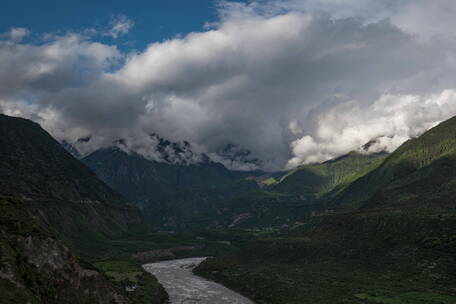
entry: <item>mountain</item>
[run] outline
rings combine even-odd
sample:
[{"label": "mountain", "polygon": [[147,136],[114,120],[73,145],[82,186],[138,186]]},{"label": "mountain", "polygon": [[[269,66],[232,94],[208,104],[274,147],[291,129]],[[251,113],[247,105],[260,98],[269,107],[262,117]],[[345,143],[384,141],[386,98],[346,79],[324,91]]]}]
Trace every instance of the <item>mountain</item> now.
[{"label": "mountain", "polygon": [[84,303],[117,304],[123,304],[130,303],[125,295],[116,288],[101,274],[92,266],[80,260],[72,254],[70,250],[60,241],[39,226],[29,214],[27,202],[9,197],[0,197],[0,290],[1,294],[0,303],[19,303],[80,304]]},{"label": "mountain", "polygon": [[82,156],[80,152],[76,149],[74,145],[69,143],[65,140],[64,139],[61,143],[62,147],[74,157],[77,159],[80,159]]},{"label": "mountain", "polygon": [[37,124],[29,120],[0,115],[0,159],[2,160],[0,170],[0,195],[19,198],[24,201],[27,209],[39,223],[75,247],[88,245],[88,239],[92,239],[93,243],[128,233],[131,228],[142,224],[142,217],[138,209],[133,206],[98,179],[96,175],[88,168],[66,152],[64,148]]},{"label": "mountain", "polygon": [[[353,152],[322,164],[309,165],[303,166],[289,172],[267,173],[259,171],[230,171],[222,165],[208,160],[193,164],[162,162],[151,160],[134,152],[127,153],[120,147],[111,147],[96,151],[81,160],[88,166],[106,183],[143,208],[146,216],[156,228],[175,231],[188,230],[196,231],[217,229],[293,226],[321,208],[314,203],[315,199],[332,191],[336,192],[377,164],[385,157],[386,153],[376,153],[372,154]],[[177,149],[174,144],[162,141],[162,147]],[[230,145],[229,151],[237,150]],[[264,191],[257,191],[260,187]],[[172,155],[181,154],[173,152]]]},{"label": "mountain", "polygon": [[132,152],[128,153],[118,147],[111,147],[96,151],[82,159],[82,162],[92,169],[99,177],[114,189],[132,201],[143,206],[156,201],[183,191],[189,191],[199,189],[230,188],[241,179],[247,177],[251,174],[245,172],[228,170],[226,167],[219,163],[212,162],[207,159],[203,162],[192,164],[161,162],[148,159],[138,153]]},{"label": "mountain", "polygon": [[[289,195],[270,193],[267,188],[270,183],[281,177],[284,173],[268,173],[260,171],[237,171],[229,170],[222,164],[207,160],[196,163],[174,163],[151,160],[134,152],[128,153],[119,147],[111,147],[96,151],[81,160],[92,169],[99,177],[114,189],[141,207],[145,216],[154,227],[160,230],[194,232],[209,231],[215,229],[228,229],[233,228],[293,224],[299,215],[310,213],[307,205],[299,209],[307,211],[296,213],[296,205],[307,204],[294,195]],[[165,147],[175,147],[171,144],[167,143]],[[258,191],[261,187],[266,191]]]},{"label": "mountain", "polygon": [[376,153],[369,153],[354,151],[323,163],[304,165],[292,170],[287,174],[273,187],[275,191],[284,193],[304,195],[308,198],[317,198],[336,189],[339,190],[351,182],[377,166],[388,155],[384,152]]},{"label": "mountain", "polygon": [[[145,214],[163,229],[176,231],[187,230],[206,231],[216,229],[261,229],[266,228],[281,229],[295,227],[313,215],[326,209],[326,205],[322,199],[328,197],[332,197],[341,191],[350,183],[379,165],[387,153],[375,153],[371,154],[356,152],[352,152],[321,164],[305,165],[286,173],[253,175],[231,187],[216,187],[208,191],[197,190],[177,192],[173,195],[160,199],[156,203],[145,208]],[[256,182],[262,190],[252,186],[248,187],[247,181]]]},{"label": "mountain", "polygon": [[411,210],[420,210],[420,212],[437,213],[455,209],[453,198],[455,194],[456,176],[456,116],[438,125],[417,138],[413,138],[405,143],[390,155],[376,168],[350,185],[333,200],[333,204],[342,207],[381,208],[405,208]]},{"label": "mountain", "polygon": [[224,231],[244,229],[279,229],[294,225],[304,218],[309,217],[316,208],[316,206],[296,196],[260,190],[256,188],[250,183],[244,183],[231,188],[187,191],[173,195],[145,208],[144,213],[158,228],[162,230],[198,233],[217,230]]},{"label": "mountain", "polygon": [[[209,259],[195,269],[196,273],[219,282],[242,293],[258,303],[360,303],[379,304],[383,303],[450,304],[456,303],[456,293],[454,289],[456,282],[456,207],[454,199],[456,193],[456,118],[452,118],[431,129],[419,137],[409,140],[391,154],[361,170],[356,179],[351,177],[345,186],[329,196],[325,195],[314,201],[324,207],[287,233],[264,233],[259,237],[241,245],[241,249],[224,257]],[[309,189],[326,189],[317,183]]]},{"label": "mountain", "polygon": [[[139,293],[128,294],[123,290],[124,286],[113,282],[111,278],[74,254],[90,257],[106,258],[111,254],[112,242],[119,244],[123,237],[134,234],[143,228],[143,218],[138,210],[96,177],[94,173],[68,153],[65,149],[37,124],[24,119],[0,115],[0,303],[66,303],[70,304],[99,303],[111,304],[136,303],[162,303],[167,296],[161,286],[150,276],[143,277]],[[139,266],[135,274],[141,273]],[[147,282],[147,289],[142,286]]]},{"label": "mountain", "polygon": [[65,149],[68,152],[76,158],[78,159],[82,158],[83,155],[82,154],[77,148],[78,145],[84,144],[90,142],[91,138],[89,135],[88,137],[84,137],[78,138],[75,142],[71,143],[70,143],[65,140],[62,141],[61,144]]},{"label": "mountain", "polygon": [[261,167],[261,160],[253,156],[250,150],[243,148],[233,144],[227,144],[224,148],[213,155],[216,159],[229,168],[236,170],[250,171],[254,171]]},{"label": "mountain", "polygon": [[189,165],[194,164],[205,163],[209,161],[209,158],[203,153],[197,153],[192,150],[190,145],[187,141],[177,142],[172,142],[161,137],[156,134],[152,134],[151,137],[156,143],[156,151],[160,160],[168,164],[179,165]]}]

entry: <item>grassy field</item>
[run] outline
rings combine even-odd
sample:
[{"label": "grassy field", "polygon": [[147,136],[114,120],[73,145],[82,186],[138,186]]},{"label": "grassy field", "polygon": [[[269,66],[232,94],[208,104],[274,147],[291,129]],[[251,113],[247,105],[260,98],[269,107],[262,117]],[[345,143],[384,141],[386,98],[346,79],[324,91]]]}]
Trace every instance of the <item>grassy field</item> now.
[{"label": "grassy field", "polygon": [[159,283],[157,279],[142,269],[141,265],[130,260],[109,260],[95,263],[95,266],[107,276],[112,281],[121,288],[126,291],[126,292],[132,304],[159,304],[167,302],[168,297],[167,293]]}]

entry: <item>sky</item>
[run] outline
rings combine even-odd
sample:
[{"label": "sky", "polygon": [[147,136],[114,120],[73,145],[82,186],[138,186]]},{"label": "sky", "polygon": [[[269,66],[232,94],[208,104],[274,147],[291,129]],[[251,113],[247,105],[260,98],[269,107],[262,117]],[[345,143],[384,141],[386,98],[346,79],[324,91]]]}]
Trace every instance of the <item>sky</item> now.
[{"label": "sky", "polygon": [[[213,22],[217,19],[216,2],[209,0],[186,1],[178,0],[156,0],[152,1],[142,0],[127,1],[123,0],[101,1],[91,1],[87,0],[71,1],[44,0],[40,1],[20,0],[3,0],[0,24],[0,32],[5,32],[15,27],[33,29],[33,33],[58,33],[62,34],[69,31],[80,32],[93,28],[100,30],[108,27],[111,20],[117,16],[122,15],[130,19],[134,25],[130,28],[128,36],[118,37],[121,39],[115,44],[122,50],[136,49],[141,50],[153,41],[160,41],[186,34],[190,32],[202,30],[206,22]],[[98,38],[105,43],[112,43],[111,36]]]},{"label": "sky", "polygon": [[[61,1],[3,1],[0,16],[0,113],[33,119],[58,139],[73,143],[85,154],[123,138],[128,150],[160,161],[152,133],[173,141],[188,141],[194,151],[208,154],[214,160],[224,162],[223,153],[228,144],[249,152],[256,168],[267,170],[289,169],[303,164],[324,161],[358,149],[368,141],[376,140],[368,152],[393,151],[407,139],[415,137],[444,120],[456,115],[456,33],[450,30],[455,27],[456,2],[452,0],[302,0],[202,1],[82,1],[73,4]],[[228,164],[232,169],[252,169],[252,165],[240,162]],[[76,142],[78,138],[89,136],[91,141]]]}]

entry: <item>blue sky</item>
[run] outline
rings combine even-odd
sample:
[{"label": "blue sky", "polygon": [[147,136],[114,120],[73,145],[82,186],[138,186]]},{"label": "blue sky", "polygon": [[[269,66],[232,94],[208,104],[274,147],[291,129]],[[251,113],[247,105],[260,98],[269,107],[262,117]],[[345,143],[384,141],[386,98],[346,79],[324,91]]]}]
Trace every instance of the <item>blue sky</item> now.
[{"label": "blue sky", "polygon": [[[22,27],[30,29],[36,34],[41,33],[63,33],[69,31],[74,31],[78,32],[88,28],[95,28],[106,27],[113,16],[121,14],[134,21],[134,26],[127,35],[121,37],[120,41],[136,49],[143,49],[148,43],[171,38],[194,31],[202,31],[205,22],[215,22],[218,18],[216,7],[217,0],[197,0],[193,1],[185,0],[139,0],[127,1],[123,0],[97,1],[82,0],[76,1],[61,1],[43,0],[39,1],[21,0],[3,0],[1,5],[2,9],[0,16],[0,32],[6,32],[13,27]],[[118,46],[122,48],[122,44],[117,42]],[[109,43],[109,39],[105,38],[105,42]]]}]

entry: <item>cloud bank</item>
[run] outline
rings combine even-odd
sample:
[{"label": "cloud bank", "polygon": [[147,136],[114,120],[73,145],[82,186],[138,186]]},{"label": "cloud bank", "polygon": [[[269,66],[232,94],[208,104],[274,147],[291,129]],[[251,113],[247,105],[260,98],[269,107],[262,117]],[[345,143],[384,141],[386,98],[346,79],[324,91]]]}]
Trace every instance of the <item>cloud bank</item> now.
[{"label": "cloud bank", "polygon": [[[456,8],[456,2],[443,0],[435,1],[376,1],[279,0],[242,3],[224,1],[219,4],[220,21],[201,32],[191,33],[183,37],[152,43],[144,51],[122,54],[115,45],[107,45],[78,33],[70,33],[34,43],[7,35],[0,42],[0,111],[7,114],[28,117],[39,122],[58,139],[72,142],[81,137],[92,136],[85,152],[109,145],[116,139],[127,138],[132,147],[144,154],[153,143],[146,139],[152,132],[173,141],[190,141],[194,150],[214,155],[225,150],[229,143],[246,150],[258,166],[266,170],[275,170],[328,159],[355,149],[372,139],[377,138],[380,146],[392,150],[409,138],[418,135],[438,122],[455,115],[456,41],[447,30],[454,22],[451,14]],[[119,27],[116,35],[128,32]]]},{"label": "cloud bank", "polygon": [[456,112],[456,90],[445,90],[440,94],[425,98],[415,95],[383,95],[373,103],[365,107],[360,106],[356,101],[352,101],[337,105],[328,111],[319,115],[317,129],[314,136],[306,135],[292,142],[291,146],[294,156],[288,163],[287,167],[292,168],[303,163],[308,163],[324,161],[345,153],[350,149],[362,146],[372,140],[375,141],[368,147],[367,152],[379,152],[384,151],[391,152],[408,139],[418,136],[434,126],[439,122],[451,118]]}]

